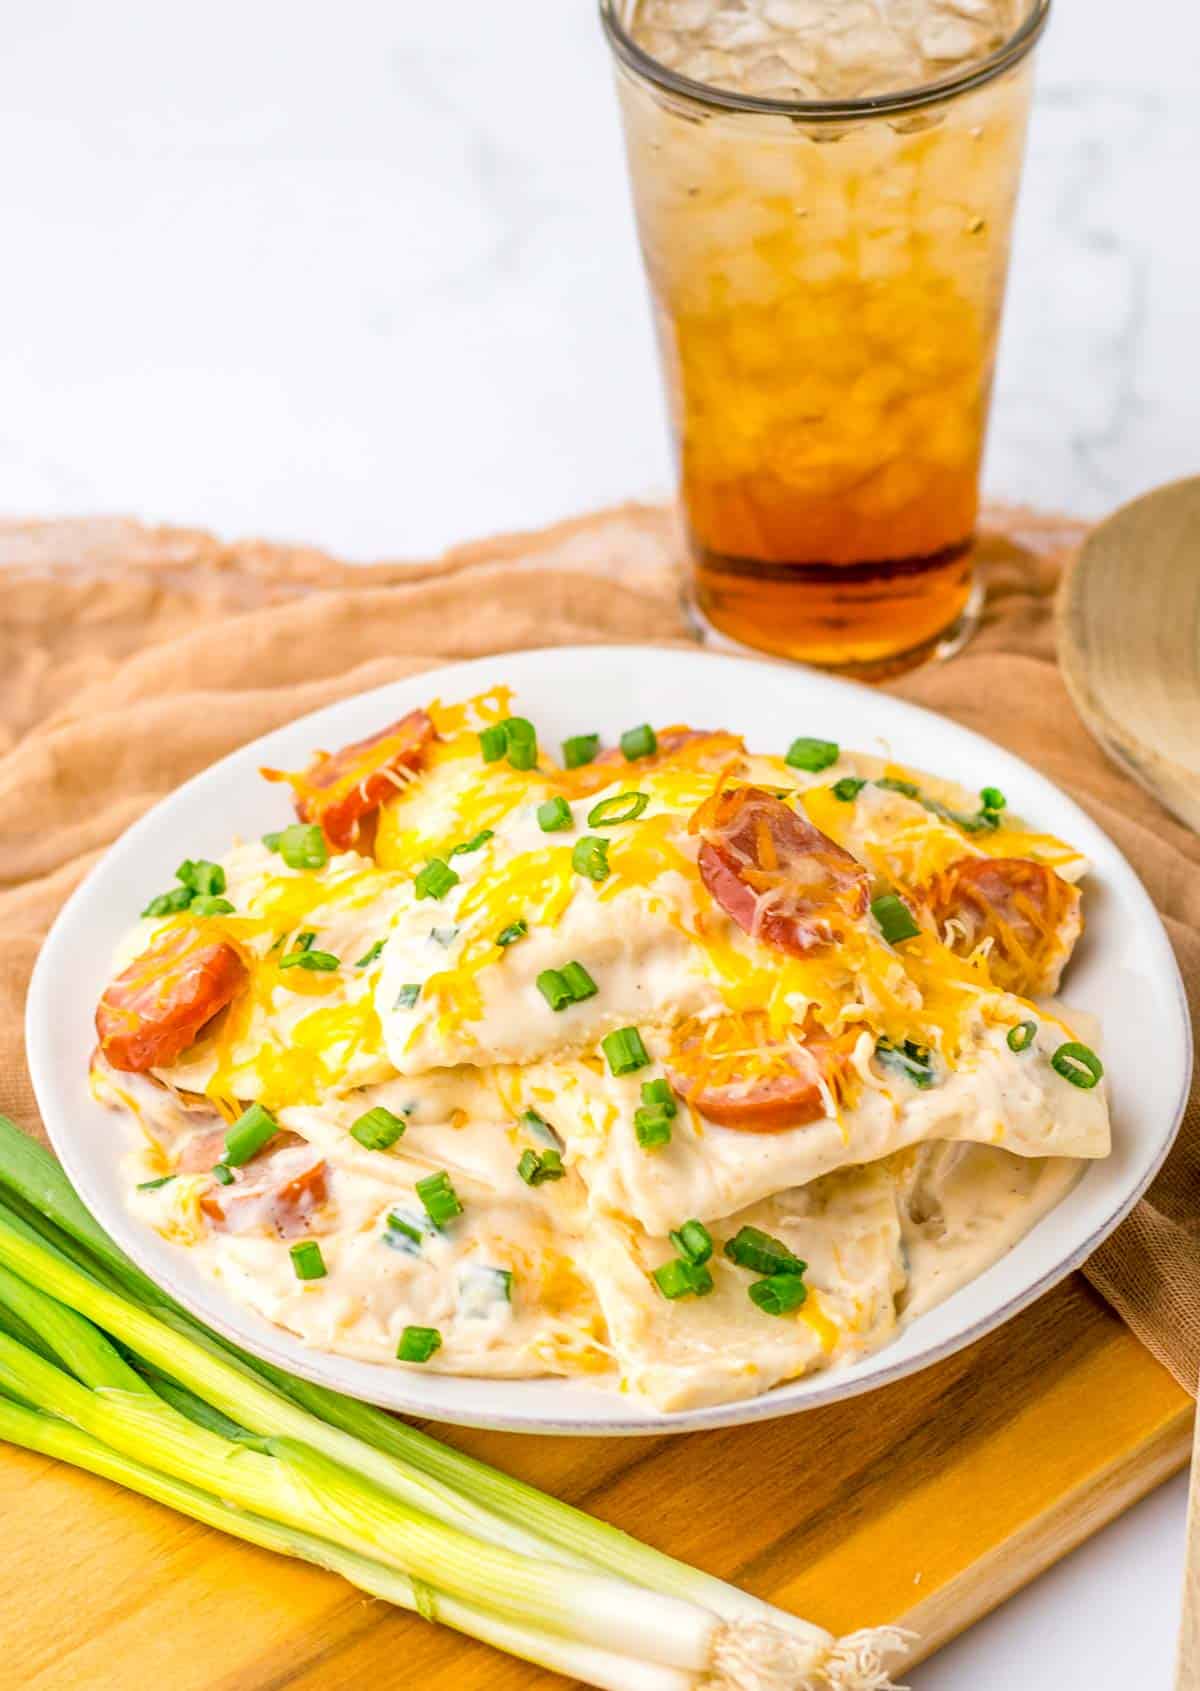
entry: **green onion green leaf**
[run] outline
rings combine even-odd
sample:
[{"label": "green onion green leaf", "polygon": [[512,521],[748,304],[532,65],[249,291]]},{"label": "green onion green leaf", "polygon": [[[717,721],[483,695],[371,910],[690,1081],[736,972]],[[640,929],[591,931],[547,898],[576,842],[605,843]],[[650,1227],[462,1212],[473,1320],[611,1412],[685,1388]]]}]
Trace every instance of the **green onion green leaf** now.
[{"label": "green onion green leaf", "polygon": [[429,1361],[442,1345],[441,1333],[435,1328],[409,1325],[404,1328],[399,1341],[396,1354],[398,1360],[411,1363],[424,1363]]},{"label": "green onion green leaf", "polygon": [[886,941],[890,944],[895,945],[917,936],[921,930],[907,904],[896,893],[887,893],[873,900],[870,907]]},{"label": "green onion green leaf", "polygon": [[497,935],[496,944],[502,948],[509,947],[528,935],[528,925],[525,919],[519,919],[506,927]]},{"label": "green onion green leaf", "polygon": [[657,751],[658,744],[656,733],[650,724],[644,723],[624,732],[620,738],[620,748],[627,761],[632,762],[651,756]]},{"label": "green onion green leaf", "polygon": [[807,1299],[807,1287],[801,1274],[793,1272],[782,1272],[760,1280],[749,1287],[749,1296],[758,1308],[773,1316],[783,1316],[801,1307]]},{"label": "green onion green leaf", "polygon": [[327,1270],[319,1244],[313,1240],[306,1240],[292,1245],[289,1252],[296,1277],[302,1281],[312,1281],[326,1277]]},{"label": "green onion green leaf", "polygon": [[724,1244],[724,1255],[738,1266],[767,1276],[784,1273],[798,1275],[804,1272],[806,1265],[779,1239],[756,1227],[745,1225]]},{"label": "green onion green leaf", "polygon": [[441,901],[453,887],[459,883],[460,877],[447,863],[444,859],[432,858],[417,875],[414,880],[416,895],[419,899],[431,898]]},{"label": "green onion green leaf", "polygon": [[141,912],[143,917],[159,917],[181,912],[189,908],[193,897],[191,889],[181,885],[153,898]]},{"label": "green onion green leaf", "polygon": [[496,762],[504,756],[508,748],[508,734],[506,724],[502,722],[485,727],[479,734],[481,755],[484,763]]},{"label": "green onion green leaf", "polygon": [[653,1270],[653,1277],[661,1294],[666,1298],[673,1301],[688,1295],[705,1296],[713,1290],[713,1281],[709,1268],[681,1258],[675,1258]]},{"label": "green onion green leaf", "polygon": [[650,802],[649,795],[642,792],[631,791],[612,796],[596,803],[587,814],[587,822],[590,827],[612,826],[636,819],[644,813]]},{"label": "green onion green leaf", "polygon": [[837,743],[813,737],[799,737],[793,741],[786,755],[785,761],[790,766],[806,772],[820,772],[836,763],[840,755],[840,748]]},{"label": "green onion green leaf", "polygon": [[406,1130],[406,1123],[386,1107],[380,1105],[372,1108],[357,1118],[350,1128],[351,1136],[368,1151],[385,1151],[397,1142]]},{"label": "green onion green leaf", "polygon": [[601,1046],[613,1075],[618,1077],[633,1072],[649,1064],[650,1059],[637,1028],[630,1026],[611,1032],[602,1039]]},{"label": "green onion green leaf", "polygon": [[489,840],[494,837],[494,830],[486,827],[468,841],[459,843],[452,847],[448,855],[450,856],[471,854],[480,849]]},{"label": "green onion green leaf", "polygon": [[568,829],[573,825],[573,818],[570,806],[566,799],[560,796],[556,796],[541,803],[537,808],[537,819],[540,829],[544,832],[553,832]]},{"label": "green onion green leaf", "polygon": [[318,825],[293,824],[278,834],[276,848],[287,866],[297,870],[316,869],[324,867],[328,861],[328,849],[322,830]]},{"label": "green onion green leaf", "polygon": [[852,777],[845,777],[834,783],[832,790],[835,797],[842,802],[852,802],[866,784],[865,780]]},{"label": "green onion green leaf", "polygon": [[506,720],[504,725],[507,737],[507,756],[510,767],[522,771],[531,770],[537,766],[538,752],[536,731],[530,720],[520,717],[513,717]]},{"label": "green onion green leaf", "polygon": [[1098,1055],[1090,1048],[1080,1042],[1066,1042],[1058,1047],[1051,1058],[1051,1065],[1060,1076],[1079,1089],[1090,1090],[1098,1084],[1104,1073],[1103,1065]]},{"label": "green onion green leaf", "polygon": [[1026,1020],[1009,1029],[1007,1036],[1007,1042],[1009,1049],[1015,1053],[1025,1052],[1033,1044],[1038,1030],[1036,1021]]},{"label": "green onion green leaf", "polygon": [[560,1152],[549,1148],[540,1152],[528,1147],[522,1154],[517,1165],[517,1171],[521,1179],[528,1185],[532,1187],[564,1178],[566,1173]]},{"label": "green onion green leaf", "polygon": [[902,1046],[897,1046],[885,1036],[877,1041],[875,1052],[876,1059],[885,1067],[902,1075],[920,1090],[927,1090],[933,1086],[935,1078],[933,1055],[929,1048],[911,1040],[906,1040]]},{"label": "green onion green leaf", "polygon": [[596,882],[603,882],[610,873],[608,858],[609,841],[601,836],[585,835],[577,842],[572,852],[572,867],[575,872]]},{"label": "green onion green leaf", "polygon": [[240,1166],[256,1155],[279,1130],[277,1120],[257,1102],[249,1106],[226,1133],[224,1163],[230,1167]]},{"label": "green onion green leaf", "polygon": [[443,1170],[416,1182],[415,1191],[423,1206],[436,1227],[440,1228],[463,1212],[463,1207],[451,1182],[449,1174]]},{"label": "green onion green leaf", "polygon": [[669,1237],[680,1257],[698,1266],[707,1262],[713,1254],[713,1240],[707,1228],[698,1220],[687,1220],[678,1230],[670,1232]]},{"label": "green onion green leaf", "polygon": [[571,737],[564,741],[562,745],[564,767],[571,770],[591,763],[595,758],[599,749],[600,737],[598,733],[590,733]]},{"label": "green onion green leaf", "polygon": [[379,958],[386,942],[382,939],[375,942],[365,954],[355,963],[354,968],[361,969],[368,967]]}]

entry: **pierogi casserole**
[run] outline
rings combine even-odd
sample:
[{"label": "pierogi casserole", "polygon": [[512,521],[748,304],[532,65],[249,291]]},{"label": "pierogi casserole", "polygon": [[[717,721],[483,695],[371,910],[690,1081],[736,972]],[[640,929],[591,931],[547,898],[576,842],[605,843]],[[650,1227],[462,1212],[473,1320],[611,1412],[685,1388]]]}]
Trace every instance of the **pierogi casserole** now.
[{"label": "pierogi casserole", "polygon": [[814,1370],[851,1364],[990,1265],[1046,1215],[1111,1139],[1096,1027],[1056,996],[1082,926],[1083,856],[1014,814],[982,768],[976,791],[835,743],[835,722],[781,724],[779,753],[754,751],[729,732],[644,724],[547,747],[503,687],[461,704],[434,703],[294,773],[263,770],[295,808],[261,839],[235,841],[220,861],[188,858],[149,900],[121,947],[96,1013],[95,1094],[136,1123],[127,1164],[130,1207],[228,1294],[315,1349],[394,1366],[476,1376],[582,1376],[665,1411],[749,1397]]}]

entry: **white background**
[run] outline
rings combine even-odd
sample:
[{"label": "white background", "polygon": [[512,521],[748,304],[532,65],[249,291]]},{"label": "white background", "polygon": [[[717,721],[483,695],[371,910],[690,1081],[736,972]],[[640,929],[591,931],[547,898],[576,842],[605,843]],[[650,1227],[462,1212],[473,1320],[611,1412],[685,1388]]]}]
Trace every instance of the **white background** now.
[{"label": "white background", "polygon": [[[323,544],[349,557],[418,556],[495,528],[522,527],[670,485],[669,459],[608,71],[590,0],[290,0],[213,0],[187,7],[144,0],[0,0],[0,515],[113,512]],[[1196,180],[1200,149],[1200,16],[1187,0],[1060,0],[1043,55],[987,473],[990,492],[1089,515],[1200,465],[1200,258]],[[1165,1691],[1170,1684],[1182,1557],[1184,1485],[1170,1484],[914,1675],[916,1691]]]}]

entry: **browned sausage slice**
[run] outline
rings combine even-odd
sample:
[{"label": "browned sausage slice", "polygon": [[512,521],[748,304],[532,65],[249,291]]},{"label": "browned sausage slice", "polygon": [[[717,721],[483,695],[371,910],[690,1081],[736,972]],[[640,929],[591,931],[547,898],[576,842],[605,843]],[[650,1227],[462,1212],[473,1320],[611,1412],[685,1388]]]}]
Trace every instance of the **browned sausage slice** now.
[{"label": "browned sausage slice", "polygon": [[1003,989],[1025,996],[1054,993],[1083,926],[1080,892],[1047,866],[1030,860],[981,857],[961,858],[939,874],[926,890],[925,901],[950,949],[959,955],[971,955],[984,940],[992,940],[987,962],[992,979]]},{"label": "browned sausage slice", "polygon": [[296,812],[302,821],[319,824],[331,846],[337,850],[348,850],[358,842],[362,823],[388,796],[404,786],[406,777],[417,770],[428,745],[437,737],[433,721],[424,710],[414,711],[372,736],[342,748],[339,752],[318,754],[303,775],[265,769],[261,772],[267,779],[287,781],[294,787]]},{"label": "browned sausage slice", "polygon": [[835,942],[851,923],[865,913],[868,901],[868,874],[862,864],[779,798],[756,787],[735,787],[718,793],[695,814],[690,827],[702,837],[697,863],[703,883],[719,905],[747,933],[785,951],[802,955]]},{"label": "browned sausage slice", "polygon": [[192,1045],[205,1025],[230,1003],[246,979],[247,969],[235,946],[205,933],[201,928],[188,925],[167,930],[108,985],[97,1007],[95,1022],[101,1051],[115,1069],[143,1073],[155,1067],[170,1066]]}]

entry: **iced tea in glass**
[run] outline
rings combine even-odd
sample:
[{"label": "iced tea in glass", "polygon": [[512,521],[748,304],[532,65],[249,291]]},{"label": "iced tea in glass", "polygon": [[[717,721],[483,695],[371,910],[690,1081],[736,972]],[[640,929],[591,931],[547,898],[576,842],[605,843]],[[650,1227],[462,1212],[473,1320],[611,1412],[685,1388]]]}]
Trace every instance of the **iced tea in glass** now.
[{"label": "iced tea in glass", "polygon": [[600,0],[614,54],[634,195],[677,443],[682,504],[691,552],[689,609],[706,636],[854,673],[879,676],[958,646],[977,614],[972,557],[980,468],[1030,96],[1031,50],[1046,19],[1048,0]]}]

